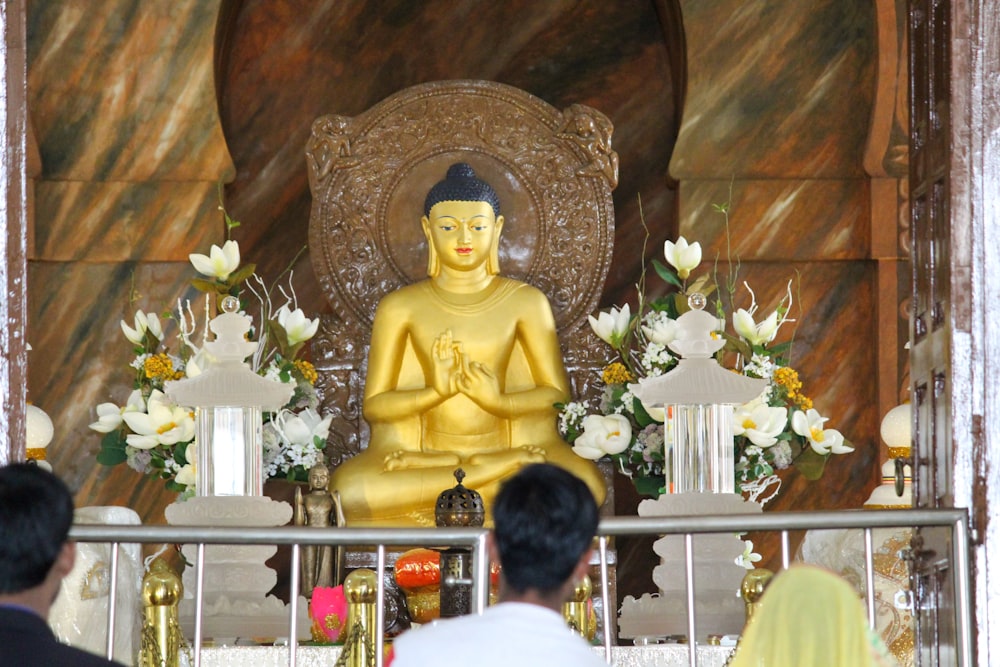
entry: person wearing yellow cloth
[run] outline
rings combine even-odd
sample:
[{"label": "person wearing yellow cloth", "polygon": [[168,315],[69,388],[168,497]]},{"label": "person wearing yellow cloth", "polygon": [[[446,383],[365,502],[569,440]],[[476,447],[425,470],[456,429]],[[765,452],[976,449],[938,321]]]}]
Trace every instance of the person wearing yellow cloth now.
[{"label": "person wearing yellow cloth", "polygon": [[328,488],[340,494],[347,525],[434,525],[434,507],[440,491],[453,485],[455,468],[466,471],[465,485],[479,492],[488,508],[502,481],[530,463],[548,462],[571,471],[585,481],[599,504],[605,495],[603,479],[595,464],[575,455],[557,432],[555,403],[568,400],[570,392],[550,304],[541,290],[499,274],[499,241],[504,222],[496,192],[465,163],[452,164],[445,179],[429,189],[421,222],[429,247],[428,279],[405,286],[381,299],[373,323],[362,412],[370,427],[369,447],[335,468]]},{"label": "person wearing yellow cloth", "polygon": [[863,603],[858,593],[845,580],[828,570],[810,565],[796,564],[777,574],[765,591],[740,640],[729,667],[896,667],[896,662],[875,632],[870,628]]}]

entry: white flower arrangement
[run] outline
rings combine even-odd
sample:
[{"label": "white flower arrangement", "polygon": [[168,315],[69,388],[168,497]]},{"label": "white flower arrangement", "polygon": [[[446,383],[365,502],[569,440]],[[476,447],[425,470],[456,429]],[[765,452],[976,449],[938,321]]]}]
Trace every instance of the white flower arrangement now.
[{"label": "white flower arrangement", "polygon": [[[172,350],[165,343],[160,316],[137,309],[131,326],[122,320],[121,328],[136,354],[130,365],[134,372],[132,393],[122,405],[108,402],[96,406],[97,420],[89,425],[92,430],[104,434],[97,461],[108,466],[124,463],[138,472],[163,479],[169,489],[187,495],[194,494],[196,453],[194,412],[190,407],[174,405],[163,392],[165,382],[199,375],[212,360],[206,349],[193,341],[200,326],[189,303],[178,303],[176,315],[179,333]],[[259,301],[261,326],[257,349],[248,361],[254,371],[273,380],[295,385],[292,398],[279,412],[265,414],[263,457],[266,477],[307,482],[309,468],[322,458],[332,417],[318,414],[318,399],[314,387],[318,375],[310,362],[300,357],[305,344],[316,334],[320,320],[308,318],[296,305],[293,290],[280,290],[284,303],[274,310],[270,292],[255,272],[255,264],[242,265],[237,241],[228,239],[221,247],[213,245],[208,254],[189,254],[191,264],[202,277],[193,278],[192,285],[206,294],[203,336],[206,332],[213,297],[241,296],[244,287]],[[239,225],[225,214],[228,230]]]},{"label": "white flower arrangement", "polygon": [[[717,289],[706,275],[688,283],[691,272],[699,266],[702,256],[700,244],[682,238],[664,243],[664,257],[669,267],[654,259],[655,273],[673,288],[672,293],[646,301],[644,277],[640,278],[637,313],[632,315],[628,304],[588,318],[595,334],[609,345],[614,356],[602,372],[604,391],[598,406],[575,402],[560,405],[559,432],[579,456],[595,460],[606,458],[613,460],[620,471],[631,477],[640,493],[656,497],[666,491],[666,466],[670,434],[665,431],[665,411],[641,404],[628,388],[640,378],[657,376],[672,369],[679,358],[668,348],[676,334],[676,319],[688,309],[687,295],[698,292],[708,297]],[[733,309],[732,324],[735,335],[726,332],[726,314],[721,297],[714,302],[720,328],[714,334],[727,341],[716,357],[721,363],[746,376],[765,379],[769,385],[760,397],[734,410],[736,489],[748,492],[776,471],[794,464],[807,479],[819,479],[829,455],[850,453],[854,449],[838,430],[824,427],[828,420],[813,408],[811,399],[803,394],[797,372],[788,365],[790,342],[774,344],[780,328],[787,323],[792,294],[790,281],[776,309],[761,318],[754,293],[744,282],[751,299],[750,308]],[[728,283],[730,302],[735,291],[735,275]],[[716,206],[718,210],[728,216],[727,206]]]}]

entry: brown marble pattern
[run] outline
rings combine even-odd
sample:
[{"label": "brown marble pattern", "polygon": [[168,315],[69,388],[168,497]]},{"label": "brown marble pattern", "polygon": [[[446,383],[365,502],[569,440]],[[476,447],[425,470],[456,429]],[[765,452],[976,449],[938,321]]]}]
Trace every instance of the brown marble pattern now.
[{"label": "brown marble pattern", "polygon": [[874,92],[874,4],[831,0],[811,0],[807,9],[799,0],[769,0],[765,2],[708,2],[681,0],[687,47],[688,86],[681,130],[671,162],[671,175],[681,181],[714,175],[718,178],[822,178],[852,176],[863,178],[862,161]]},{"label": "brown marble pattern", "polygon": [[41,161],[35,227],[37,257],[61,262],[70,259],[100,261],[186,258],[187,253],[221,237],[222,229],[216,209],[216,182],[231,178],[233,170],[218,117],[213,73],[214,29],[220,1],[137,3],[131,0],[60,0],[28,3],[29,111],[35,129]]}]

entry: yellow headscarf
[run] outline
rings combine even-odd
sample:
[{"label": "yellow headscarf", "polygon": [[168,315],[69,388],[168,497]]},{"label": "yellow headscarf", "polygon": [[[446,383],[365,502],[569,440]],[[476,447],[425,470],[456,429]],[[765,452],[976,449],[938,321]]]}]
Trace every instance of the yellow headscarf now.
[{"label": "yellow headscarf", "polygon": [[845,581],[830,571],[810,565],[796,564],[776,576],[767,588],[750,622],[744,632],[730,667],[888,667],[895,664],[868,625],[865,609],[857,592]]}]

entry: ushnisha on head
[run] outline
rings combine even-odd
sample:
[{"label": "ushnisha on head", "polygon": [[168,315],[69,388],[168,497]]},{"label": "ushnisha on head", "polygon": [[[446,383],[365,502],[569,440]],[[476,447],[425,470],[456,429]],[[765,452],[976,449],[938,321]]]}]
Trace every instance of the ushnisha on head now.
[{"label": "ushnisha on head", "polygon": [[45,581],[64,548],[73,519],[74,506],[72,496],[64,483],[55,475],[34,464],[18,463],[0,468],[0,533],[3,537],[0,541],[0,596],[20,593],[41,586]]},{"label": "ushnisha on head", "polygon": [[500,214],[500,200],[494,188],[478,177],[472,167],[466,163],[456,163],[450,166],[445,177],[430,189],[425,199],[422,222],[428,242],[428,275],[433,278],[440,274],[441,266],[441,254],[446,249],[437,247],[443,241],[438,222],[443,219],[450,219],[456,223],[456,231],[461,234],[466,226],[478,221],[478,225],[474,229],[481,235],[489,235],[486,262],[486,267],[488,275],[497,275],[499,271],[499,238],[504,219]]},{"label": "ushnisha on head", "polygon": [[528,466],[504,482],[493,504],[494,538],[506,585],[519,594],[533,590],[548,596],[563,587],[573,574],[582,557],[590,552],[599,522],[599,510],[592,493],[584,482],[566,470],[551,464],[541,463]]}]

